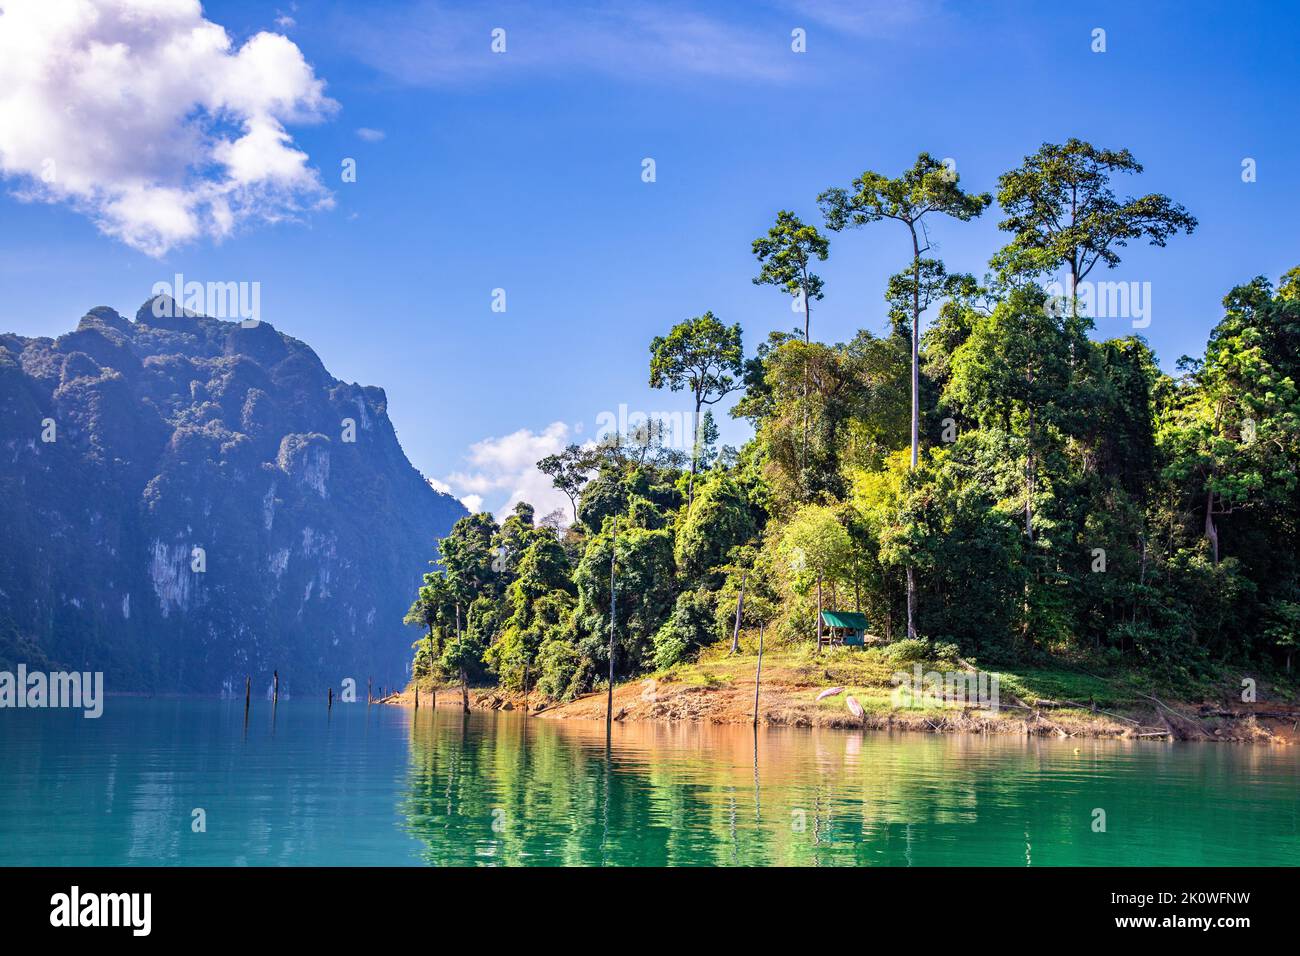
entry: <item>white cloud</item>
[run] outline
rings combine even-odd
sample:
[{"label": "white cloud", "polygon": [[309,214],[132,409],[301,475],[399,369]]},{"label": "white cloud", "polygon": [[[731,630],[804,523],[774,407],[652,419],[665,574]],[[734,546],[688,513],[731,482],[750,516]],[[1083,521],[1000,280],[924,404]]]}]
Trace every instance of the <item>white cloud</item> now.
[{"label": "white cloud", "polygon": [[156,257],[177,245],[204,237],[221,239],[246,222],[277,222],[334,202],[305,153],[295,147],[284,125],[322,120],[337,108],[297,46],[283,35],[261,31],[236,48],[223,27],[204,18],[198,0],[0,0],[0,174],[17,179],[20,198],[69,204],[91,217],[101,231]]},{"label": "white cloud", "polygon": [[[797,74],[789,49],[789,31],[776,32],[691,9],[686,5],[631,0],[618,4],[581,2],[566,6],[529,3],[524,0],[499,0],[487,10],[440,0],[409,0],[383,12],[344,13],[334,31],[347,35],[351,52],[367,65],[400,82],[418,85],[460,85],[511,74],[514,70],[541,71],[581,70],[616,76],[669,81],[701,76],[727,77],[752,81],[784,81]],[[490,52],[491,30],[506,29],[506,53],[497,55]]]},{"label": "white cloud", "polygon": [[449,475],[445,482],[472,511],[480,510],[488,499],[499,503],[492,511],[502,518],[521,500],[534,505],[539,518],[558,508],[571,515],[569,499],[553,487],[550,479],[537,470],[536,462],[546,456],[561,451],[569,443],[572,430],[565,422],[552,422],[540,432],[522,429],[501,437],[488,438],[472,444],[466,456],[468,468]]},{"label": "white cloud", "polygon": [[841,0],[785,0],[783,5],[795,14],[824,25],[833,31],[859,37],[893,37],[901,31],[931,26],[931,22],[941,13],[942,0],[861,0],[855,3],[845,3]]},{"label": "white cloud", "polygon": [[375,142],[382,141],[386,135],[384,131],[365,127],[361,127],[356,130],[357,135],[363,140],[367,142]]}]

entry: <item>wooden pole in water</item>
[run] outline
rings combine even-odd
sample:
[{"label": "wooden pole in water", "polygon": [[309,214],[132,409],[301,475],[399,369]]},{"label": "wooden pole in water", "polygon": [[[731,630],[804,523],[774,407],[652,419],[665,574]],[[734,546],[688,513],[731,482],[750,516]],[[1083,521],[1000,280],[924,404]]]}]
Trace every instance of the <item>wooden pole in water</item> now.
[{"label": "wooden pole in water", "polygon": [[333,691],[332,685],[328,690],[327,705],[327,711],[332,711]]},{"label": "wooden pole in water", "polygon": [[373,682],[372,678],[368,677],[367,692],[367,701],[368,705],[372,703],[373,697],[372,690]]},{"label": "wooden pole in water", "polygon": [[760,628],[758,657],[756,669],[753,725],[756,729],[758,725],[759,703],[759,694],[761,671],[761,666],[763,651],[763,644],[764,624],[760,622]]},{"label": "wooden pole in water", "polygon": [[278,704],[278,686],[279,688],[278,669],[273,672],[273,704]]},{"label": "wooden pole in water", "polygon": [[247,720],[250,706],[251,694],[251,675],[246,677],[245,711],[245,719]]},{"label": "wooden pole in water", "polygon": [[417,683],[415,687],[414,709],[418,712],[419,704],[419,688]]}]

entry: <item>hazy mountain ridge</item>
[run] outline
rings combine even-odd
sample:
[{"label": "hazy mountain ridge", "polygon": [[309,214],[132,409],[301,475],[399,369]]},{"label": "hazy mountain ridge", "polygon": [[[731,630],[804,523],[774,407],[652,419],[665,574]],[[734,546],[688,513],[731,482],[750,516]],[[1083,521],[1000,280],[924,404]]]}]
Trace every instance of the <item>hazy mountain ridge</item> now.
[{"label": "hazy mountain ridge", "polygon": [[108,689],[216,692],[251,673],[260,690],[278,668],[285,691],[311,692],[350,677],[395,681],[404,674],[412,638],[400,621],[437,539],[466,511],[456,499],[433,490],[405,457],[389,419],[383,389],[339,382],[308,346],[262,322],[252,327],[198,316],[156,317],[150,299],[130,322],[108,307],[92,309],[74,331],[54,339],[0,334],[0,653],[0,665],[15,662],[107,671]]}]

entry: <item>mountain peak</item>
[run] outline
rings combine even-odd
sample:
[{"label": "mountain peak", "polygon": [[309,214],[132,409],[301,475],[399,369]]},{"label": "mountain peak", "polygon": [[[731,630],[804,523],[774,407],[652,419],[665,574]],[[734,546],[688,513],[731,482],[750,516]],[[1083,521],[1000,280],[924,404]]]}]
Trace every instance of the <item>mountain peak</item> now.
[{"label": "mountain peak", "polygon": [[310,347],[263,322],[247,325],[176,309],[170,297],[153,296],[139,308],[134,325],[106,305],[89,310],[74,330],[55,339],[3,336],[7,360],[0,375],[0,447],[7,460],[0,482],[0,581],[0,668],[37,646],[44,660],[71,668],[104,670],[110,689],[213,692],[250,674],[259,682],[273,670],[301,693],[372,675],[396,684],[406,673],[410,640],[401,619],[436,542],[466,510],[455,499],[432,490],[405,457],[388,417],[384,390],[338,382]]}]

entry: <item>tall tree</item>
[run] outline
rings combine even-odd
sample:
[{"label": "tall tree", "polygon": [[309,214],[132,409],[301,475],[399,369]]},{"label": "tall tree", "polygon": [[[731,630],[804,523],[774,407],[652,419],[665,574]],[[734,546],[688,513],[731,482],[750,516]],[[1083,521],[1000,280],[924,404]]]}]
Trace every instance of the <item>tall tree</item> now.
[{"label": "tall tree", "polygon": [[[672,391],[690,390],[694,401],[694,428],[701,428],[701,408],[714,404],[733,391],[741,387],[737,380],[743,373],[742,331],[739,323],[727,328],[710,311],[702,315],[675,325],[666,336],[657,336],[651,343],[650,385],[654,388],[670,387]],[[690,475],[688,483],[688,508],[693,501],[694,481],[698,466],[697,441],[693,440]]]},{"label": "tall tree", "polygon": [[[1063,145],[1045,143],[1020,166],[999,176],[998,202],[1008,215],[998,227],[1013,234],[1010,243],[993,256],[992,263],[1006,279],[1036,276],[1065,266],[1069,275],[1069,314],[1073,325],[1079,325],[1078,286],[1101,261],[1112,269],[1121,261],[1115,247],[1125,247],[1130,240],[1145,238],[1153,245],[1164,246],[1168,238],[1183,229],[1189,235],[1198,223],[1183,207],[1160,193],[1118,200],[1109,184],[1114,173],[1139,174],[1143,169],[1128,150],[1106,150],[1073,137]],[[1033,492],[1036,481],[1036,422],[1032,414],[1028,422],[1025,520],[1027,537],[1033,538]],[[1033,369],[1026,370],[1032,382]]]},{"label": "tall tree", "polygon": [[1140,174],[1143,169],[1128,150],[1106,150],[1073,137],[1063,145],[1045,143],[1020,166],[999,176],[998,202],[1007,215],[998,228],[1013,234],[1010,242],[993,257],[992,264],[1006,277],[1040,275],[1064,266],[1070,277],[1071,316],[1077,316],[1077,287],[1100,261],[1112,269],[1121,261],[1115,249],[1145,237],[1152,245],[1164,246],[1168,238],[1181,230],[1190,235],[1198,221],[1166,196],[1153,193],[1137,198],[1117,199],[1110,185],[1114,173]]},{"label": "tall tree", "polygon": [[[909,230],[912,246],[911,318],[912,322],[911,409],[911,468],[916,469],[919,453],[919,358],[921,299],[925,285],[922,274],[922,253],[928,250],[930,243],[921,244],[925,231],[925,217],[934,213],[966,221],[978,217],[993,200],[989,194],[967,194],[958,185],[959,178],[952,168],[923,152],[911,168],[894,180],[872,171],[866,171],[852,182],[850,189],[837,187],[826,190],[818,198],[829,229],[837,231],[887,219],[900,222]],[[907,612],[909,637],[915,637],[915,614],[916,590],[913,567],[907,567]]]},{"label": "tall tree", "polygon": [[570,499],[574,522],[577,522],[577,502],[583,488],[595,464],[591,454],[576,444],[570,444],[562,452],[544,457],[537,464],[538,471],[551,478],[554,486]]},{"label": "tall tree", "polygon": [[825,261],[828,256],[829,241],[813,226],[805,224],[794,213],[782,210],[766,236],[753,240],[752,249],[762,266],[759,275],[752,280],[757,285],[771,285],[785,290],[797,298],[804,315],[804,341],[810,341],[811,302],[823,298],[823,280],[810,269],[813,259]]}]

